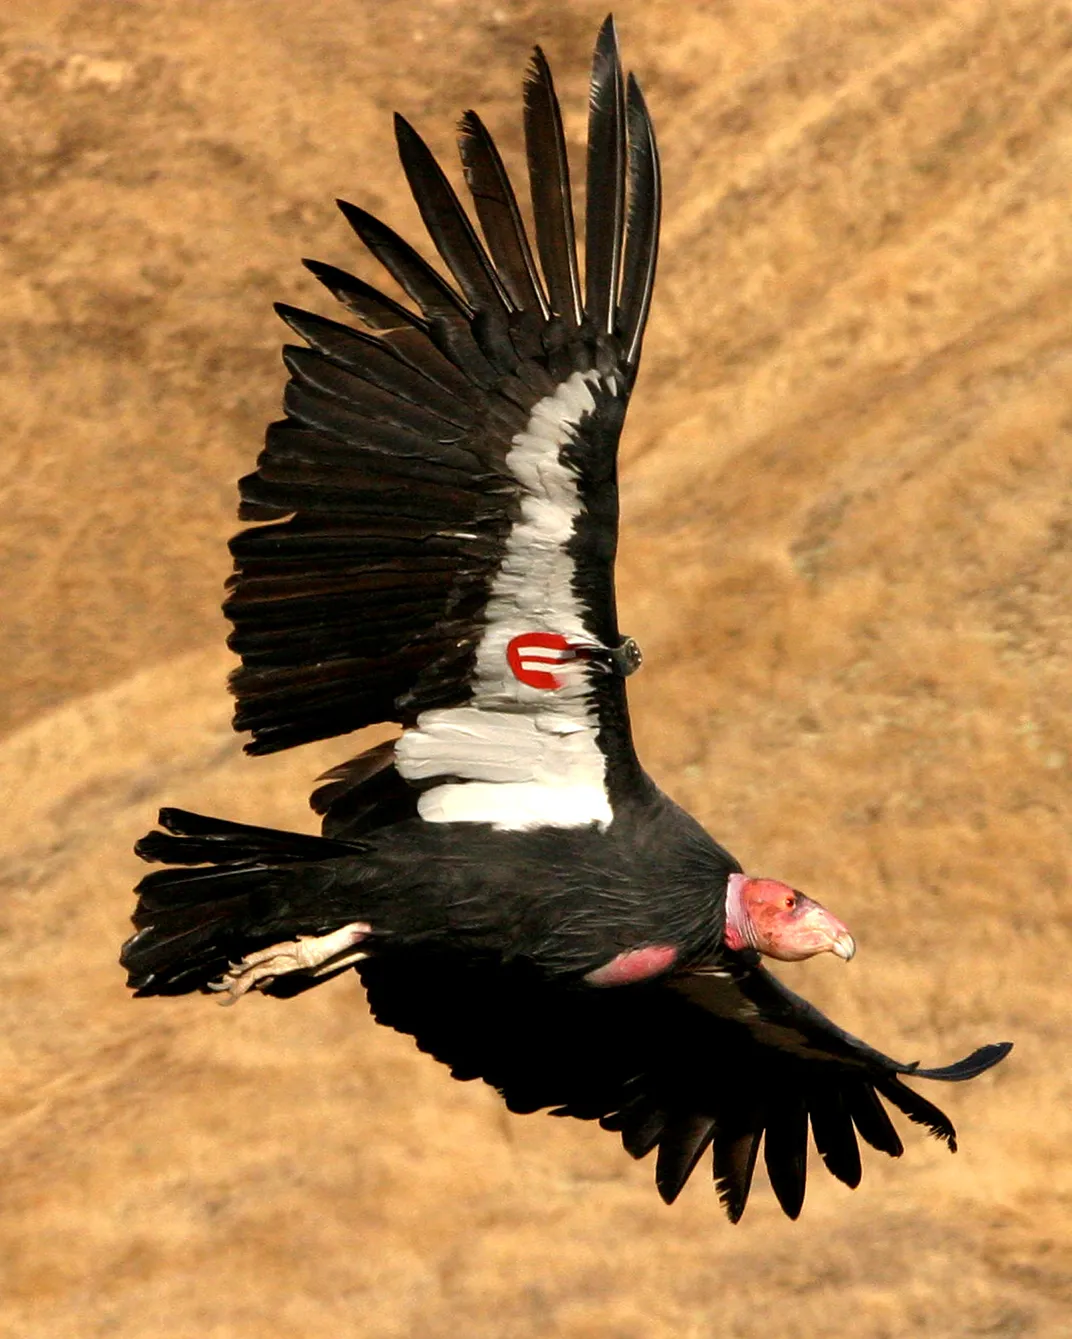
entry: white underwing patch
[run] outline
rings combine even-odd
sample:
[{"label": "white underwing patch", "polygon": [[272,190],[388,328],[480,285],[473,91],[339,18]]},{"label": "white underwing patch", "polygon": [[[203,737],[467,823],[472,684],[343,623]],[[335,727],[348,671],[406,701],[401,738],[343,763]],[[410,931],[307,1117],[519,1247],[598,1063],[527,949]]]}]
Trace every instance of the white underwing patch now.
[{"label": "white underwing patch", "polygon": [[588,701],[588,671],[583,661],[565,661],[555,666],[558,689],[540,689],[518,681],[507,663],[507,647],[516,636],[537,632],[560,633],[574,645],[597,645],[573,588],[574,563],[566,547],[583,512],[575,472],[561,454],[596,403],[590,386],[598,382],[598,373],[575,373],[535,405],[524,430],[515,436],[505,462],[525,491],[485,613],[487,629],[477,649],[473,698],[465,707],[425,711],[396,744],[396,764],[401,775],[411,781],[453,778],[424,791],[417,804],[422,817],[433,822],[488,822],[502,829],[611,823],[613,817],[605,782],[605,759],[597,743],[598,721]]}]

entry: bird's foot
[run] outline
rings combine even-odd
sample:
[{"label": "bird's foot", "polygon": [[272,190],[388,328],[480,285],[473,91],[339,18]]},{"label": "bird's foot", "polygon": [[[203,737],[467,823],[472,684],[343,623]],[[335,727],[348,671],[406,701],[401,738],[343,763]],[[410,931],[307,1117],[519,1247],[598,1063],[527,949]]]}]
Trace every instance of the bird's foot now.
[{"label": "bird's foot", "polygon": [[263,989],[264,985],[280,976],[295,972],[302,972],[315,977],[354,964],[368,955],[356,947],[372,930],[366,923],[352,923],[322,936],[299,936],[296,940],[285,941],[254,952],[231,966],[220,980],[209,983],[208,989],[221,994],[220,1004],[231,1005],[253,988]]}]

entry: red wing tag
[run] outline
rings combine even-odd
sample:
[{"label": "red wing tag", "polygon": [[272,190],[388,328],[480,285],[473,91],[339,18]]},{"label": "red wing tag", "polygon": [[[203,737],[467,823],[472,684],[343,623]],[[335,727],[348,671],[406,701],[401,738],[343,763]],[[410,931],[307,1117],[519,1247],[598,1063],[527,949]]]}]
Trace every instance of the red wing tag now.
[{"label": "red wing tag", "polygon": [[553,690],[562,687],[563,681],[553,672],[554,668],[577,658],[577,654],[562,634],[540,632],[519,634],[509,642],[506,651],[507,662],[514,676],[521,682],[536,689]]}]

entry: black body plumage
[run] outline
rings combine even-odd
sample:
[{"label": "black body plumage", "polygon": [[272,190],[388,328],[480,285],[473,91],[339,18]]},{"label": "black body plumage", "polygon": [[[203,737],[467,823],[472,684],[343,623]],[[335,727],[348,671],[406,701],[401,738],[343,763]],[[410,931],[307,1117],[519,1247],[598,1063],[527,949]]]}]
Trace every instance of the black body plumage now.
[{"label": "black body plumage", "polygon": [[[670,1202],[708,1150],[720,1197],[734,1222],[743,1213],[760,1147],[777,1200],[792,1218],[803,1205],[809,1127],[827,1169],[851,1187],[862,1174],[858,1138],[894,1157],[903,1150],[882,1099],[954,1147],[953,1125],[902,1079],[966,1080],[997,1062],[1009,1047],[990,1046],[943,1070],[899,1064],[848,1035],[766,973],[754,951],[730,952],[723,941],[727,881],[739,864],[647,778],[633,752],[623,677],[638,661],[619,631],[612,583],[618,524],[617,445],[638,364],[655,274],[660,204],[659,165],[651,123],[636,79],[624,76],[610,19],[597,40],[590,98],[584,271],[578,261],[565,139],[549,66],[538,50],[524,81],[524,114],[535,246],[494,141],[475,112],[463,115],[458,143],[478,229],[416,130],[395,118],[401,165],[449,281],[388,227],[355,205],[340,204],[349,225],[414,304],[411,309],[332,265],[305,264],[360,323],[359,328],[284,306],[278,312],[304,344],[286,348],[285,418],[269,428],[256,471],[241,481],[241,518],[258,523],[231,541],[235,565],[225,609],[234,626],[236,729],[250,731],[249,752],[264,753],[394,720],[405,732],[331,771],[312,798],[324,836],[281,832],[165,809],[137,853],[167,866],[145,876],[123,961],[140,995],[206,990],[240,961],[282,942],[365,925],[358,968],[374,1013],[466,1079],[481,1078],[498,1088],[509,1108],[599,1120],[637,1158],[656,1150],[657,1189]],[[586,978],[618,955],[653,945],[673,946],[673,969],[639,983],[599,989]],[[298,970],[257,981],[266,992],[289,996],[335,974]]]}]

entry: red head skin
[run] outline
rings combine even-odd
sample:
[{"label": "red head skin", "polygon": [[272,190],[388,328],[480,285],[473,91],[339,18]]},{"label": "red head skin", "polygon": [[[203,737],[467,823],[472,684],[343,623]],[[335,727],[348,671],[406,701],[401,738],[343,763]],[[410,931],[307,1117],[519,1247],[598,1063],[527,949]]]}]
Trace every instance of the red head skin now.
[{"label": "red head skin", "polygon": [[847,961],[855,954],[855,942],[844,924],[818,903],[779,881],[733,874],[728,879],[724,941],[731,950],[752,948],[768,956],[785,961],[799,961],[823,952],[830,952]]}]

